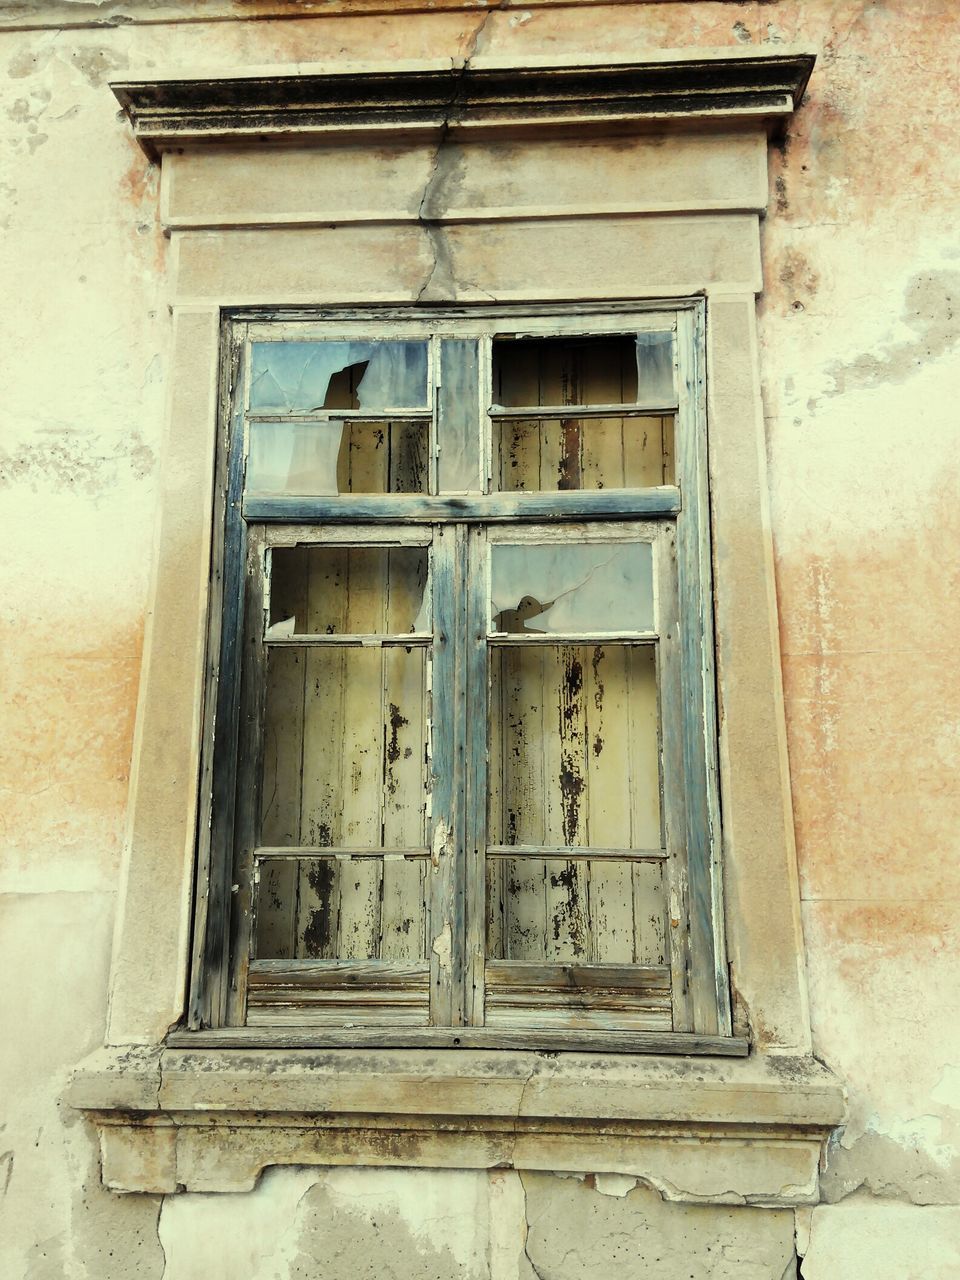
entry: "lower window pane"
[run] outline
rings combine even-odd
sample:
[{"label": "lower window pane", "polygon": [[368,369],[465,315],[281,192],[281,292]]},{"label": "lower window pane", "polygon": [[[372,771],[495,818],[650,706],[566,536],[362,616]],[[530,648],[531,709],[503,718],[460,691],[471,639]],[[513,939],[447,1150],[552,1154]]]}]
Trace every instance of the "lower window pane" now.
[{"label": "lower window pane", "polygon": [[251,422],[246,481],[246,492],[259,495],[318,496],[357,493],[423,493],[427,490],[429,433],[426,423],[346,420],[333,420],[304,423],[278,422]]},{"label": "lower window pane", "polygon": [[573,846],[652,849],[661,848],[657,678],[655,647],[614,644],[587,646],[557,645],[494,646],[491,651],[489,843],[502,845]]},{"label": "lower window pane", "polygon": [[270,858],[260,864],[258,877],[255,955],[257,959],[317,959],[411,961],[425,958],[425,903],[424,890],[425,860],[390,856],[383,858]]},{"label": "lower window pane", "polygon": [[261,845],[385,849],[419,848],[425,844],[426,774],[425,649],[397,647],[346,648],[293,646],[268,649],[263,752]]},{"label": "lower window pane", "polygon": [[489,857],[487,861],[487,957],[492,960],[578,964],[666,965],[662,863],[619,862],[613,859],[566,860],[528,855],[519,858]]}]

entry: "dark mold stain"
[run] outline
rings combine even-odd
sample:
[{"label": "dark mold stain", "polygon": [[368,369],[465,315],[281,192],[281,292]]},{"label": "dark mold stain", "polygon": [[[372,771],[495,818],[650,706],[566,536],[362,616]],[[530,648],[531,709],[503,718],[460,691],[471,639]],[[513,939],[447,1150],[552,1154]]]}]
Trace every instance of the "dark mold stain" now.
[{"label": "dark mold stain", "polygon": [[322,957],[329,948],[331,941],[332,903],[335,875],[335,869],[328,860],[321,860],[312,864],[308,873],[308,883],[318,898],[319,906],[311,911],[310,921],[303,933],[303,944],[305,956],[312,958]]}]

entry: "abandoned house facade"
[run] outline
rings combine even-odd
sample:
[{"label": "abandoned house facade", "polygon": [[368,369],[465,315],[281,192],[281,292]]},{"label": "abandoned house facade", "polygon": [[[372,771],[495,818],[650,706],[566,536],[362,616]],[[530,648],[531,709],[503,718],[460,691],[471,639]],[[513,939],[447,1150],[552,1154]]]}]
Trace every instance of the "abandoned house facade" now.
[{"label": "abandoned house facade", "polygon": [[4,792],[0,900],[6,1002],[0,1149],[0,1271],[23,1280],[369,1277],[943,1280],[960,1275],[960,988],[957,627],[958,159],[960,15],[948,0],[5,0],[0,6],[5,95],[0,202],[4,280]]}]

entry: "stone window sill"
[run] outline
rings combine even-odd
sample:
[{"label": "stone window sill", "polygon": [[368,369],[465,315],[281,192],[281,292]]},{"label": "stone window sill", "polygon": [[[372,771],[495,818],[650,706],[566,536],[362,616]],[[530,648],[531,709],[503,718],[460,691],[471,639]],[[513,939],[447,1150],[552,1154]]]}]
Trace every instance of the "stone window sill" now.
[{"label": "stone window sill", "polygon": [[457,1050],[190,1049],[134,1046],[102,1049],[79,1066],[67,1091],[67,1102],[85,1113],[99,1130],[104,1185],[121,1192],[240,1191],[253,1189],[263,1169],[272,1165],[336,1165],[543,1169],[629,1175],[643,1180],[671,1201],[786,1206],[816,1202],[820,1151],[826,1136],[843,1118],[843,1093],[835,1077],[814,1059],[755,1054],[743,1059],[689,1059],[592,1054]]}]

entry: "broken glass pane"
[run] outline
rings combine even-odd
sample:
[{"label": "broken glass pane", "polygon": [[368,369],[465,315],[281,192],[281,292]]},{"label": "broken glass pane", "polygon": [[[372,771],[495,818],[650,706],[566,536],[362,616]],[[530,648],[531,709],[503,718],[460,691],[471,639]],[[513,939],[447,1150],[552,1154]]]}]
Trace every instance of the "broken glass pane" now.
[{"label": "broken glass pane", "polygon": [[357,493],[425,493],[428,481],[429,426],[424,422],[365,422],[351,419],[314,422],[250,422],[249,427],[249,450],[246,473],[246,492],[259,495],[316,496]]},{"label": "broken glass pane", "polygon": [[624,849],[660,849],[658,698],[655,647],[610,643],[599,646],[570,645],[498,646],[491,651],[489,840],[492,845],[577,846]]},{"label": "broken glass pane", "polygon": [[429,404],[427,382],[427,343],[422,341],[308,341],[253,342],[249,407],[256,412],[308,412],[323,409],[364,409],[372,411],[394,408],[427,408]]},{"label": "broken glass pane", "polygon": [[615,335],[547,338],[500,339],[493,343],[493,403],[506,408],[532,406],[657,404],[667,408],[675,403],[674,376],[674,334],[670,331]]},{"label": "broken glass pane", "polygon": [[504,407],[575,404],[632,404],[637,402],[637,368],[634,334],[593,337],[502,339],[493,343],[493,401]]},{"label": "broken glass pane", "polygon": [[[260,863],[256,915],[256,958],[261,959],[339,959],[352,952],[358,959],[413,960],[426,959],[426,896],[424,892],[426,861],[388,857],[384,860],[337,857],[303,859],[273,858]],[[324,1011],[323,975],[316,976],[308,1015]],[[338,1005],[342,1011],[342,993],[332,992],[326,1012],[335,1016]],[[262,986],[254,976],[250,1004],[263,1004]],[[328,978],[332,987],[336,982],[335,971]]]},{"label": "broken glass pane", "polygon": [[289,635],[405,633],[431,630],[427,547],[348,547],[302,545],[270,549],[270,583],[267,640]]},{"label": "broken glass pane", "polygon": [[419,647],[290,646],[268,648],[266,679],[266,705],[263,730],[261,842],[277,846],[344,847],[354,849],[411,849],[425,846],[427,758],[426,680],[427,649]]},{"label": "broken glass pane", "polygon": [[647,632],[655,630],[652,543],[607,543],[493,544],[491,551],[492,562],[491,607],[493,629],[498,632],[557,634],[594,634],[608,631],[625,632]]},{"label": "broken glass pane", "polygon": [[[489,959],[555,964],[663,965],[667,958],[664,921],[666,904],[660,864],[592,860],[570,860],[528,858],[489,858],[486,867],[487,903],[486,953]],[[566,994],[558,989],[553,1007],[568,1028],[591,1009],[615,1008],[618,1024],[630,1006],[629,990],[595,990],[604,978],[597,973],[572,976]],[[520,990],[487,987],[486,1022],[490,1026],[510,1016],[524,999]],[[670,1027],[670,997],[665,985],[660,1000],[645,1000],[646,1009],[662,1011],[666,1028]],[[527,1006],[524,1022],[531,1026],[534,1016],[550,1016],[541,1006],[536,1014]],[[530,974],[531,987],[540,977]],[[608,976],[606,981],[613,988],[617,983]]]},{"label": "broken glass pane", "polygon": [[605,418],[534,418],[494,423],[494,486],[501,491],[537,491],[590,490],[656,486],[674,483],[673,446],[673,417],[615,417]]},{"label": "broken glass pane", "polygon": [[670,405],[675,402],[674,347],[672,332],[641,332],[636,335],[636,353],[639,400],[643,403]]}]

